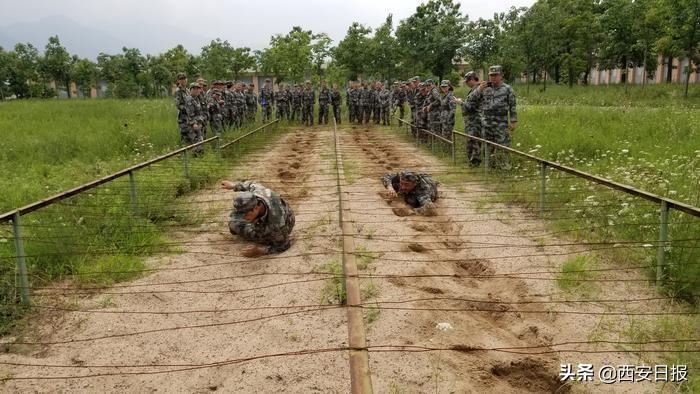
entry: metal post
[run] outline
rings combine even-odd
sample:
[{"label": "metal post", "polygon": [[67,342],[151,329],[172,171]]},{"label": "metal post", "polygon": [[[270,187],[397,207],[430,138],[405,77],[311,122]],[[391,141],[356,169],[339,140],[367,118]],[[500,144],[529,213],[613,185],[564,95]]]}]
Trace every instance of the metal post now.
[{"label": "metal post", "polygon": [[455,135],[453,130],[451,134],[452,143],[451,147],[452,159],[453,165],[456,165],[456,154],[455,149],[456,151],[455,144]]},{"label": "metal post", "polygon": [[540,182],[539,205],[539,209],[540,217],[543,217],[544,213],[545,205],[545,201],[546,179],[546,165],[543,161],[540,164]]},{"label": "metal post", "polygon": [[185,151],[183,151],[184,170],[185,177],[189,178],[190,176],[189,171],[188,154],[186,149]]},{"label": "metal post", "polygon": [[130,189],[130,195],[133,215],[136,216],[138,215],[138,208],[137,201],[136,186],[135,177],[133,171],[129,171],[128,173],[129,177]]},{"label": "metal post", "polygon": [[662,200],[660,208],[660,227],[659,242],[657,256],[657,273],[656,271],[657,282],[660,283],[663,279],[664,275],[665,263],[665,248],[667,243],[668,237],[668,220],[669,208],[667,202]]},{"label": "metal post", "polygon": [[21,300],[23,305],[29,305],[30,303],[29,288],[24,248],[21,231],[21,224],[19,212],[15,212],[12,219],[13,225],[13,233],[15,242],[16,256],[21,295]]}]

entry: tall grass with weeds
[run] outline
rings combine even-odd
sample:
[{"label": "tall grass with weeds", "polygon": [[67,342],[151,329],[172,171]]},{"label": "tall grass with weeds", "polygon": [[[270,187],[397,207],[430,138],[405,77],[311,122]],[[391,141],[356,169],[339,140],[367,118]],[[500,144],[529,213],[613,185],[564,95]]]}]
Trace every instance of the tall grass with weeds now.
[{"label": "tall grass with weeds", "polygon": [[[58,279],[68,278],[77,286],[106,286],[141,275],[146,269],[146,256],[167,253],[181,253],[181,248],[167,237],[170,229],[203,223],[212,214],[187,197],[191,192],[218,182],[246,153],[268,144],[278,133],[266,131],[247,138],[240,143],[217,152],[212,144],[207,144],[203,157],[188,155],[186,172],[184,156],[173,157],[135,173],[136,205],[132,203],[128,178],[123,177],[21,217],[30,287],[44,286]],[[27,101],[0,104],[0,113],[12,114],[8,117],[0,116],[0,123],[10,121],[8,129],[16,128],[17,137],[0,143],[5,144],[0,151],[0,168],[14,168],[0,183],[11,192],[0,196],[0,206],[5,211],[161,154],[178,147],[179,141],[174,109],[170,100],[147,101],[88,100],[84,101],[38,102]],[[1,224],[0,232],[0,333],[10,330],[24,310],[15,305],[18,299],[14,242],[11,225]],[[224,133],[223,141],[230,140],[258,125],[250,125],[243,129]],[[27,116],[27,122],[11,123]]]}]

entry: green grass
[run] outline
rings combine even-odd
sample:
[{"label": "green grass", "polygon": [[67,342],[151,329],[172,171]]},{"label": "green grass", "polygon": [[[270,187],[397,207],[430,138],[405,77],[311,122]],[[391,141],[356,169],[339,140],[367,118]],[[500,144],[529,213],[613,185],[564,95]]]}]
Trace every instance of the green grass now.
[{"label": "green grass", "polygon": [[591,282],[585,281],[594,278],[594,275],[589,270],[593,269],[590,259],[586,256],[577,256],[567,260],[562,264],[561,273],[557,276],[556,281],[557,285],[564,291],[584,293],[590,292],[592,287]]},{"label": "green grass", "polygon": [[[185,200],[188,194],[222,179],[244,154],[267,144],[277,133],[250,136],[239,147],[230,147],[218,154],[211,143],[202,157],[188,156],[188,175],[181,155],[135,172],[137,211],[132,210],[128,177],[121,178],[21,217],[30,287],[42,286],[63,278],[69,278],[78,286],[103,286],[134,278],[141,273],[146,256],[163,253],[179,253],[183,250],[166,236],[172,228],[202,224],[214,213]],[[0,104],[0,126],[14,136],[0,142],[0,168],[7,176],[0,179],[0,187],[9,192],[0,195],[0,209],[4,212],[157,156],[179,147],[179,133],[171,100],[76,100],[72,101],[19,101]],[[0,305],[0,332],[8,331],[24,311],[11,305],[18,300],[15,279],[15,249],[11,226],[3,223],[0,227]],[[229,140],[255,126],[251,125],[246,129],[224,133],[223,140]]]},{"label": "green grass", "polygon": [[[691,86],[690,99],[683,99],[678,85],[649,86],[643,89],[632,86],[626,94],[623,87],[548,87],[545,93],[534,87],[527,93],[522,85],[514,86],[518,100],[519,125],[512,139],[512,147],[537,156],[693,205],[700,206],[700,85]],[[596,261],[606,261],[606,267],[623,266],[646,266],[649,279],[655,278],[659,235],[659,206],[654,203],[549,169],[547,170],[544,218],[552,231],[558,231],[563,242],[602,243],[602,250],[595,252]],[[700,220],[672,209],[670,216],[669,233],[670,247],[663,249],[667,265],[663,275],[670,280],[660,287],[658,291],[691,302],[683,307],[691,310],[697,305],[700,287]],[[483,167],[471,171],[464,180],[481,180],[486,187],[494,191],[493,197],[482,199],[490,203],[518,204],[538,213],[540,177],[538,164],[510,155],[511,170],[483,173]],[[679,322],[659,320],[621,334],[624,338],[694,338],[700,329],[700,321],[693,315]],[[593,267],[590,259],[579,257],[566,261],[556,281],[559,287],[574,293],[594,291],[589,282],[576,281],[590,277],[591,273],[575,272]],[[677,364],[698,364],[694,353],[678,353],[666,358]],[[457,141],[461,169],[466,168],[464,140]],[[677,387],[688,392],[698,391],[698,380]],[[461,113],[458,109],[455,129],[463,130]],[[450,185],[461,178],[456,176],[444,182]],[[606,331],[618,332],[620,327],[616,325]],[[669,328],[676,324],[682,327],[676,332]]]},{"label": "green grass", "polygon": [[322,289],[320,302],[323,304],[340,304],[345,302],[347,298],[343,284],[343,271],[341,263],[337,260],[333,260],[322,265],[316,268],[314,271],[320,273],[326,273],[334,275],[334,277],[326,280]]}]

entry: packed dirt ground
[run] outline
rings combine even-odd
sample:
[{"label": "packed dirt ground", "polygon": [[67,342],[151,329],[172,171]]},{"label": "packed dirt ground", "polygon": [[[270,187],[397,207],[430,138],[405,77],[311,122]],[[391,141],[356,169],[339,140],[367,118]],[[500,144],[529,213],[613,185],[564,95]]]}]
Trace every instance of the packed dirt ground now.
[{"label": "packed dirt ground", "polygon": [[[192,205],[216,214],[213,221],[170,234],[182,246],[182,253],[151,258],[149,265],[160,269],[147,276],[77,300],[78,312],[41,312],[25,335],[3,339],[6,353],[0,356],[0,372],[6,379],[0,389],[15,392],[323,392],[349,392],[350,386],[347,353],[346,311],[334,299],[334,282],[328,272],[341,261],[333,126],[292,130],[264,151],[250,155],[244,166],[232,170],[230,179],[256,179],[281,194],[292,206],[297,217],[291,249],[279,255],[247,260],[239,252],[246,243],[229,233],[227,223],[234,192],[213,188],[191,197]],[[595,300],[654,298],[654,290],[636,282],[611,282],[623,278],[643,278],[642,273],[612,271],[599,274],[599,284],[589,302],[554,302],[586,297],[568,295],[558,289],[554,280],[562,262],[580,250],[553,237],[532,236],[547,233],[545,225],[523,210],[502,204],[479,205],[481,195],[489,194],[485,185],[470,181],[459,187],[441,183],[436,216],[406,216],[402,201],[388,201],[378,179],[383,173],[411,169],[433,174],[436,179],[456,171],[395,134],[365,126],[343,126],[337,134],[344,167],[341,186],[350,198],[346,219],[354,223],[371,372],[375,392],[623,392],[657,391],[652,384],[603,385],[597,382],[562,386],[558,378],[560,363],[639,364],[637,356],[622,352],[579,354],[576,350],[616,350],[611,344],[576,344],[596,340],[620,340],[619,332],[600,330],[622,324],[625,312],[663,309],[661,300],[621,304]],[[403,346],[459,349],[416,352],[397,350]],[[393,351],[377,351],[388,345]]]}]

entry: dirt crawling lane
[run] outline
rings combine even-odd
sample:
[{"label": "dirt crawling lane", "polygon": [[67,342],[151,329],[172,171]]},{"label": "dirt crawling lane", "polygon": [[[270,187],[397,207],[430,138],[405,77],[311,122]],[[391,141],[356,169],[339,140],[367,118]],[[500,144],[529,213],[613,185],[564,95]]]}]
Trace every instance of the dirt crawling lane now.
[{"label": "dirt crawling lane", "polygon": [[[35,319],[40,327],[21,338],[4,338],[7,352],[0,357],[0,374],[6,378],[43,378],[3,381],[1,390],[7,392],[350,392],[350,377],[346,350],[348,335],[345,309],[338,305],[338,282],[326,274],[340,268],[341,250],[332,126],[290,131],[266,151],[251,155],[244,166],[233,170],[230,179],[254,179],[274,189],[291,204],[297,216],[292,247],[280,255],[254,259],[243,258],[239,250],[247,244],[228,232],[227,221],[234,193],[214,188],[192,196],[192,206],[216,213],[213,221],[170,234],[183,247],[180,254],[155,257],[148,264],[161,269],[140,279],[116,286],[104,293],[72,299],[81,312],[44,312]],[[561,313],[568,311],[605,312],[616,306],[603,303],[569,304],[516,302],[561,300],[565,297],[554,283],[555,274],[524,274],[535,271],[556,271],[575,247],[562,246],[543,250],[528,234],[545,232],[539,221],[513,221],[526,215],[513,207],[500,206],[510,213],[498,216],[475,207],[476,195],[485,189],[473,183],[459,189],[442,183],[436,216],[402,216],[403,202],[385,200],[378,177],[407,168],[433,173],[439,178],[446,166],[394,135],[371,128],[352,126],[339,130],[349,214],[356,230],[355,242],[374,391],[378,393],[589,392],[628,392],[657,391],[651,384],[605,386],[597,382],[562,386],[558,378],[560,363],[639,364],[637,359],[625,353],[580,354],[551,352],[559,342],[591,340],[603,322],[608,325],[625,318]],[[636,284],[600,289],[600,298],[653,297],[653,291]],[[372,347],[388,345],[462,349],[421,352],[378,352]],[[624,310],[633,311],[660,305],[644,304],[625,305]],[[475,348],[505,349],[510,351],[470,351]],[[19,341],[44,343],[36,345],[10,345]],[[585,349],[574,343],[565,349]],[[320,350],[307,355],[289,353]]]}]

